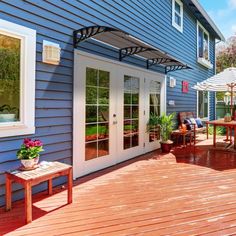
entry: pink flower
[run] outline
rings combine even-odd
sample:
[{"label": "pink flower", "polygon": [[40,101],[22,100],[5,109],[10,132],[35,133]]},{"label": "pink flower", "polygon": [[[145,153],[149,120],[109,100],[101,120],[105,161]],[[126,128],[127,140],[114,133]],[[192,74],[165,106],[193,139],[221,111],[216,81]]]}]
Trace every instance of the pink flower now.
[{"label": "pink flower", "polygon": [[28,145],[30,146],[28,147],[34,147],[35,145],[34,141],[29,141]]},{"label": "pink flower", "polygon": [[23,143],[26,145],[27,144],[32,140],[28,138],[25,138]]},{"label": "pink flower", "polygon": [[35,140],[34,142],[34,146],[39,146],[37,147],[43,146],[43,143],[39,140]]}]

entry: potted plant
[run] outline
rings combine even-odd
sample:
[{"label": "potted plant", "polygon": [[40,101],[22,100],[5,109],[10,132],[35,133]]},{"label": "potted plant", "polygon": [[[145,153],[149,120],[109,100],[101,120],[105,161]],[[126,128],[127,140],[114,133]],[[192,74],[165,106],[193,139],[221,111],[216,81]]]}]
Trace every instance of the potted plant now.
[{"label": "potted plant", "polygon": [[153,129],[151,128],[159,126],[160,131],[161,143],[160,141],[162,153],[163,152],[165,153],[169,153],[171,149],[173,143],[174,142],[169,139],[175,123],[174,122],[175,113],[173,113],[169,115],[162,114],[161,116],[151,115],[148,123],[148,130]]},{"label": "potted plant", "polygon": [[24,139],[23,143],[20,148],[17,152],[17,156],[19,160],[20,159],[22,164],[25,169],[31,169],[38,165],[39,157],[40,152],[44,151],[43,148],[43,143],[39,140],[32,140],[27,138],[25,139]]},{"label": "potted plant", "polygon": [[0,107],[0,122],[10,122],[15,121],[16,115],[18,113],[18,109],[16,107],[12,107],[9,105],[5,104]]}]

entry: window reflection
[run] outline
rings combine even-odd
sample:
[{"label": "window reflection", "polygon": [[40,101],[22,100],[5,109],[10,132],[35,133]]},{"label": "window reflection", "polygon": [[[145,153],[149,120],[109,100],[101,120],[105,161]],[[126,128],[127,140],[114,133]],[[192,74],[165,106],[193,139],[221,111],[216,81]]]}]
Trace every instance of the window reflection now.
[{"label": "window reflection", "polygon": [[103,156],[109,154],[109,98],[110,76],[109,72],[99,70],[92,68],[86,68],[86,122],[85,149],[86,147],[85,156],[85,160],[89,160]]},{"label": "window reflection", "polygon": [[128,149],[139,145],[139,78],[134,77],[125,75],[124,78],[124,114],[123,135],[124,135],[123,142],[123,147],[124,149]]},{"label": "window reflection", "polygon": [[20,120],[20,58],[21,44],[21,40],[16,38],[0,34],[0,123],[5,122],[14,122]]},{"label": "window reflection", "polygon": [[[155,81],[151,81],[150,83],[149,92],[149,117],[154,116],[160,116],[160,94],[161,86],[160,82]],[[153,126],[149,131],[149,142],[154,142],[152,141],[160,140],[160,131],[158,126]]]}]

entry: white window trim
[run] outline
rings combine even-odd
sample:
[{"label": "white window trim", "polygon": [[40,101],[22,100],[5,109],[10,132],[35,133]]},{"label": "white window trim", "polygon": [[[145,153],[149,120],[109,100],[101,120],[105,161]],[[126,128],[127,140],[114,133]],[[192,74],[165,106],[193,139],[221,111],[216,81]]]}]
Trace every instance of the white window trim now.
[{"label": "white window trim", "polygon": [[[176,29],[182,33],[183,33],[183,5],[182,1],[178,0],[172,0],[172,26],[176,28]],[[179,26],[179,25],[175,23],[175,2],[177,2],[180,6],[180,12],[181,22],[181,26]]]},{"label": "white window trim", "polygon": [[[210,96],[209,92],[207,92],[208,94],[208,116],[206,117],[201,118],[201,120],[205,121],[209,121],[210,109]],[[199,119],[199,91],[197,91],[197,116]]]},{"label": "white window trim", "polygon": [[[197,62],[202,65],[209,69],[212,69],[213,67],[213,65],[210,60],[210,36],[209,33],[198,20],[197,22]],[[208,37],[208,58],[209,58],[207,61],[204,57],[200,57],[199,54],[199,27],[201,27],[203,31]]]},{"label": "white window trim", "polygon": [[31,134],[35,133],[35,73],[36,51],[36,31],[32,29],[23,26],[7,21],[0,19],[0,33],[13,37],[21,39],[21,54],[20,85],[20,112],[20,122],[12,122],[0,123],[0,137],[8,137],[12,136],[21,135]]}]

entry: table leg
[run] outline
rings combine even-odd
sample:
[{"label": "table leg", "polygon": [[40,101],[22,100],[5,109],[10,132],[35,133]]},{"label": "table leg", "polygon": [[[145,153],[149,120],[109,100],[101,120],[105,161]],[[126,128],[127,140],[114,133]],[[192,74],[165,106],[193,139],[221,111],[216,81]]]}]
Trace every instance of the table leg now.
[{"label": "table leg", "polygon": [[6,196],[5,194],[6,200],[6,211],[7,211],[11,210],[12,198],[12,181],[6,173]]},{"label": "table leg", "polygon": [[32,187],[30,182],[26,182],[25,185],[25,215],[26,223],[28,223],[32,222]]},{"label": "table leg", "polygon": [[207,140],[209,138],[208,125],[208,123],[206,123],[206,128]]},{"label": "table leg", "polygon": [[236,149],[236,126],[234,126],[234,149]]},{"label": "table leg", "polygon": [[216,126],[214,125],[213,138],[213,145],[215,148],[216,144]]},{"label": "table leg", "polygon": [[192,132],[190,132],[190,147],[192,144]]},{"label": "table leg", "polygon": [[48,182],[48,195],[52,195],[53,191],[52,193],[52,179],[49,179]]},{"label": "table leg", "polygon": [[73,181],[72,168],[69,169],[68,178],[68,204],[72,203],[72,195]]},{"label": "table leg", "polygon": [[232,144],[232,127],[230,127],[230,144]]},{"label": "table leg", "polygon": [[186,144],[186,134],[183,134],[183,145],[185,148]]}]

